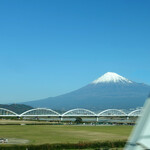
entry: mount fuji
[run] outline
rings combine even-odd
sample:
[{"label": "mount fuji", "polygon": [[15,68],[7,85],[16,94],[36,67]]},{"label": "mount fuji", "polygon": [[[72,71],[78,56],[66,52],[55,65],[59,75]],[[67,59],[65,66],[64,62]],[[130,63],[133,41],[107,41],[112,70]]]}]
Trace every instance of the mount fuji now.
[{"label": "mount fuji", "polygon": [[66,110],[74,108],[85,108],[93,110],[107,109],[110,108],[127,109],[131,108],[142,107],[144,102],[148,95],[150,91],[150,86],[142,83],[137,83],[133,81],[131,81],[115,73],[111,72],[107,72],[102,76],[92,82],[86,86],[72,92],[58,96],[54,97],[50,97],[45,99],[37,100],[23,103],[34,107],[45,107],[53,109]]}]

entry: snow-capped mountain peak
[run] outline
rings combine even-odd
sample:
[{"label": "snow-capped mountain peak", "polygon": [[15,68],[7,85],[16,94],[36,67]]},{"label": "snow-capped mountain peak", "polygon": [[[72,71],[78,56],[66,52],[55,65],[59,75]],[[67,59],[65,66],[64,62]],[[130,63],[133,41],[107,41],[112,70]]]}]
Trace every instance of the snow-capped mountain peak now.
[{"label": "snow-capped mountain peak", "polygon": [[129,80],[124,77],[121,76],[116,73],[112,72],[108,72],[106,73],[102,76],[92,82],[93,84],[104,83],[112,82],[117,83],[118,82],[127,83],[131,83],[133,82]]}]

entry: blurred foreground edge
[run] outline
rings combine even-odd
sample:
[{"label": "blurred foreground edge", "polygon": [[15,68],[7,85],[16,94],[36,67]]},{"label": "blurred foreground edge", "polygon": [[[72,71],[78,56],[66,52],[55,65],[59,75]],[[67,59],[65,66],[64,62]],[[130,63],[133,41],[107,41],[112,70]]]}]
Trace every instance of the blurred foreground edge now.
[{"label": "blurred foreground edge", "polygon": [[124,149],[125,150],[150,150],[150,94],[144,105],[141,115],[138,119],[136,125],[133,130]]}]

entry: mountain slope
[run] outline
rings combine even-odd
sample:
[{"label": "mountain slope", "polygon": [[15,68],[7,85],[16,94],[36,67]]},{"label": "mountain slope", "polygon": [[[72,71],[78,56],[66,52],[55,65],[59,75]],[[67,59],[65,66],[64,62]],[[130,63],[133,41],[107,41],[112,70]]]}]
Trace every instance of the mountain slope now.
[{"label": "mountain slope", "polygon": [[150,91],[150,86],[149,86],[145,84],[137,83],[129,80],[115,73],[109,72],[108,72],[96,80],[84,87],[75,91],[62,95],[56,97],[52,97],[40,100],[27,102],[25,103],[34,107],[48,107],[54,109],[69,109],[83,107],[83,108],[92,109],[99,110],[97,109],[118,108],[122,109],[125,108],[130,108],[141,107],[143,104],[147,96]]}]

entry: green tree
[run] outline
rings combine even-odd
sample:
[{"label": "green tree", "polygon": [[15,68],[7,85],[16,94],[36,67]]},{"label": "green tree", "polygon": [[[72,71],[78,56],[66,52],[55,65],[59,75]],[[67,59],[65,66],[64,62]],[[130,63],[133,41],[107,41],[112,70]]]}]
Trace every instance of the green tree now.
[{"label": "green tree", "polygon": [[77,117],[75,121],[75,123],[79,124],[82,123],[82,118],[81,117]]}]

